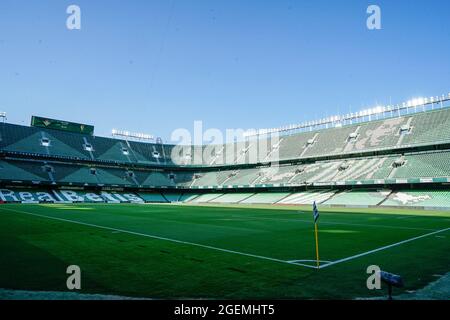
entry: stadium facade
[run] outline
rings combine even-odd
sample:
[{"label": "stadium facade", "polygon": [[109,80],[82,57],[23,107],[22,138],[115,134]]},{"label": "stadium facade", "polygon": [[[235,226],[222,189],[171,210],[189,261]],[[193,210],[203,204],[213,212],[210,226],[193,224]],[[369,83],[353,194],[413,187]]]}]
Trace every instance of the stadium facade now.
[{"label": "stadium facade", "polygon": [[402,110],[386,110],[368,121],[336,121],[330,124],[310,125],[293,134],[268,134],[234,143],[198,146],[140,142],[95,136],[91,127],[83,134],[84,125],[71,123],[70,130],[52,125],[43,118],[39,118],[38,125],[26,126],[4,123],[0,123],[0,202],[181,202],[204,203],[281,204],[292,205],[309,204],[315,201],[324,205],[337,206],[397,206],[431,208],[450,208],[450,106],[447,98],[438,105],[427,103]]}]

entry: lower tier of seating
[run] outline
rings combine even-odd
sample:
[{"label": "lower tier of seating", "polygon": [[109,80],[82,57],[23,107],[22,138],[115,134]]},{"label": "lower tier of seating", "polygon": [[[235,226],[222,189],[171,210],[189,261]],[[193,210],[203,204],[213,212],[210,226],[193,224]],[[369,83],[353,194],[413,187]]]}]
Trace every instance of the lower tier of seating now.
[{"label": "lower tier of seating", "polygon": [[343,205],[366,206],[375,206],[379,204],[385,200],[387,196],[391,195],[391,190],[355,190],[357,191],[342,192],[336,195],[330,199],[324,202],[324,204],[331,205]]},{"label": "lower tier of seating", "polygon": [[309,206],[316,202],[319,206],[374,207],[416,207],[423,208],[450,209],[450,190],[436,190],[432,189],[391,191],[386,189],[376,190],[372,189],[344,191],[332,190],[314,190],[299,192],[278,192],[238,193],[234,192],[226,193],[197,193],[141,192],[90,191],[75,189],[0,188],[0,203],[18,202],[29,203],[140,203],[174,203],[197,204],[240,204],[244,205],[263,204],[286,206]]},{"label": "lower tier of seating", "polygon": [[0,202],[7,203],[13,202],[30,203],[143,203],[146,201],[135,193],[129,192],[99,191],[70,190],[68,189],[36,189],[32,188],[26,189],[10,189],[2,188],[0,191]]},{"label": "lower tier of seating", "polygon": [[381,204],[381,206],[389,206],[416,207],[431,207],[446,208],[450,207],[450,190],[415,190],[413,191],[399,191],[390,195],[386,201]]},{"label": "lower tier of seating", "polygon": [[251,197],[255,194],[253,193],[227,193],[229,194],[224,194],[219,197],[216,198],[209,201],[211,203],[239,203],[250,197]]},{"label": "lower tier of seating", "polygon": [[279,204],[294,205],[312,205],[315,201],[317,205],[318,204],[322,203],[331,198],[337,192],[330,190],[323,191],[307,191],[299,193],[294,193],[280,201]]}]

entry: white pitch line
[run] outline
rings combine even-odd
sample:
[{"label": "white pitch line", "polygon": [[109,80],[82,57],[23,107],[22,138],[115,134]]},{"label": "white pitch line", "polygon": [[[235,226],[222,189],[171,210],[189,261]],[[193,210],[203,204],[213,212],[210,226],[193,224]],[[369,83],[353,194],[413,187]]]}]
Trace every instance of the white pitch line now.
[{"label": "white pitch line", "polygon": [[284,260],[262,256],[253,254],[240,252],[227,249],[185,241],[163,237],[152,235],[120,229],[98,225],[77,221],[32,213],[26,211],[13,209],[2,207],[2,209],[10,211],[54,220],[71,223],[112,231],[125,233],[140,236],[176,243],[187,245],[195,246],[208,249],[234,254],[256,258],[276,262],[293,265],[301,266],[309,268],[316,268],[306,264],[294,263]]},{"label": "white pitch line", "polygon": [[[290,260],[289,262],[293,263],[300,262],[312,262],[316,263],[317,261],[318,260],[308,259],[305,259],[301,260]],[[329,263],[333,261],[322,260],[319,260],[320,263]]]},{"label": "white pitch line", "polygon": [[[314,269],[320,269],[321,267],[322,266],[317,267],[316,262],[317,264],[317,260],[290,260],[289,263],[305,266],[307,266]],[[319,263],[322,264],[324,263],[325,265],[332,262],[333,261],[320,260]],[[314,263],[314,265],[306,265],[302,263],[309,263],[307,262]]]},{"label": "white pitch line", "polygon": [[397,246],[410,242],[437,234],[450,230],[450,228],[446,228],[444,229],[438,230],[430,233],[419,236],[405,240],[389,245],[369,251],[352,256],[342,259],[334,261],[320,267],[321,269],[324,268],[344,262],[358,258],[364,256],[380,251],[388,249]]}]

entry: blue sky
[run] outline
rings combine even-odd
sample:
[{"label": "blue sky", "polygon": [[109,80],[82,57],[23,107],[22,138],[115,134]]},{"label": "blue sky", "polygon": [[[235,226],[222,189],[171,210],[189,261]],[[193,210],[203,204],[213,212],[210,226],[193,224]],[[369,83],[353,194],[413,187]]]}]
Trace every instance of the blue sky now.
[{"label": "blue sky", "polygon": [[[179,128],[192,129],[194,120],[202,120],[206,128],[270,128],[358,110],[391,102],[401,102],[412,97],[438,95],[450,92],[450,25],[448,21],[450,2],[446,0],[347,1],[267,1],[245,0],[236,1],[170,0],[165,1],[57,0],[28,1],[22,0],[0,0],[0,111],[8,112],[8,121],[28,125],[32,114],[95,125],[97,135],[109,135],[111,128],[123,129],[154,134],[168,141],[172,130]],[[66,27],[66,9],[71,3],[80,6],[82,13],[82,30],[69,31]],[[366,9],[371,4],[380,5],[382,12],[382,30],[371,31],[366,28]]]}]

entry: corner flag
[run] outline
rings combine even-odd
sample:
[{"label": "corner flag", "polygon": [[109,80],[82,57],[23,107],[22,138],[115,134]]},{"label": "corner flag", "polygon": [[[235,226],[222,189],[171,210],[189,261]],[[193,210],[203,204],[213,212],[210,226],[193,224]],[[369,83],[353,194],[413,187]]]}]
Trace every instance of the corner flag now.
[{"label": "corner flag", "polygon": [[315,235],[316,253],[316,257],[317,269],[321,268],[320,267],[319,253],[318,234],[318,224],[317,224],[319,217],[319,212],[315,201],[314,200],[313,207],[313,215],[314,219]]},{"label": "corner flag", "polygon": [[316,225],[319,218],[319,212],[317,208],[316,202],[314,200],[313,207],[313,212],[314,222]]}]

